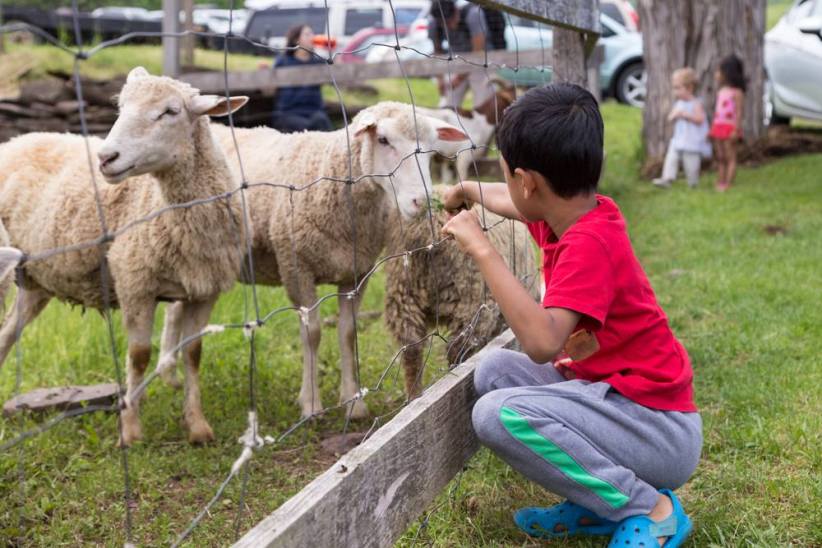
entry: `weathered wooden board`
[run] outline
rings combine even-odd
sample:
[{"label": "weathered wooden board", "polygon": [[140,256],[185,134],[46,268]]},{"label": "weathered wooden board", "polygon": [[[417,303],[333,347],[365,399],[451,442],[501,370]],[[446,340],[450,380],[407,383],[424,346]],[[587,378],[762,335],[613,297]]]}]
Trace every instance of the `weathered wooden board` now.
[{"label": "weathered wooden board", "polygon": [[473,369],[489,351],[510,345],[515,339],[508,329],[469,360],[454,369],[364,442],[337,461],[334,465],[256,526],[236,543],[234,547],[377,547],[390,546],[428,506],[479,447],[471,423],[471,410],[476,396],[473,386]]},{"label": "weathered wooden board", "polygon": [[[230,92],[237,92],[285,86],[298,86],[328,83],[332,81],[332,74],[337,84],[361,82],[373,79],[403,77],[403,71],[407,77],[426,77],[486,70],[483,66],[486,61],[485,52],[459,54],[474,65],[459,59],[450,61],[425,58],[402,61],[402,68],[395,60],[376,63],[358,63],[336,64],[329,67],[321,64],[302,67],[288,67],[271,70],[261,70],[246,72],[228,72],[228,81]],[[487,70],[492,77],[496,66],[503,65],[510,67],[521,66],[540,66],[544,61],[546,65],[551,65],[551,51],[538,50],[516,51],[489,51],[487,55],[487,63],[493,66]],[[204,93],[225,93],[225,84],[223,72],[181,74],[180,79],[189,83]]]},{"label": "weathered wooden board", "polygon": [[600,34],[599,9],[599,0],[470,0],[474,3],[538,21],[551,25],[589,33]]},{"label": "weathered wooden board", "polygon": [[28,411],[67,410],[90,404],[110,404],[116,400],[118,393],[118,385],[114,383],[107,383],[87,386],[71,386],[48,388],[39,388],[14,397],[3,405],[3,412],[4,416],[10,416],[19,411],[24,410]]}]

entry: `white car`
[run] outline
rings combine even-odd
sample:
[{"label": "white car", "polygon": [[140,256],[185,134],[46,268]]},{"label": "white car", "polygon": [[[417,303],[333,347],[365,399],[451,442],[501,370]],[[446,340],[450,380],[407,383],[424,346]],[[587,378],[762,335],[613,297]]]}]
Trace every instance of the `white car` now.
[{"label": "white car", "polygon": [[793,117],[798,117],[822,120],[822,0],[798,0],[773,29],[765,35],[765,66],[768,77],[766,88],[766,121],[773,124],[786,123]]}]

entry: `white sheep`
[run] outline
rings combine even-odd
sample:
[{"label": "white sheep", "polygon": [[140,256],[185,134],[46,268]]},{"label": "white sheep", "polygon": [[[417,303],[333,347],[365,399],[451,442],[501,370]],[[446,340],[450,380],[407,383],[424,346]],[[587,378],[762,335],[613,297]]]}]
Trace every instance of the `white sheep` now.
[{"label": "white sheep", "polygon": [[[351,401],[349,412],[356,418],[367,416],[367,406],[357,396],[360,390],[355,369],[355,315],[366,287],[364,277],[382,252],[392,222],[413,217],[425,208],[430,190],[430,154],[413,154],[417,149],[452,154],[465,143],[466,135],[452,126],[432,118],[414,113],[411,105],[383,101],[358,113],[347,130],[282,134],[269,128],[235,129],[246,177],[251,186],[248,193],[254,237],[252,242],[255,282],[266,285],[283,285],[293,305],[303,308],[301,331],[304,369],[299,400],[303,416],[309,416],[323,410],[318,383],[317,355],[321,333],[316,286],[320,284],[336,284],[340,293],[338,335],[341,358],[340,402]],[[173,377],[175,358],[169,351],[180,339],[178,305],[167,308],[162,351],[167,380]],[[234,139],[229,128],[212,128],[225,151],[234,149]],[[253,185],[257,183],[292,185],[301,191]],[[353,184],[345,183],[349,176],[349,143]],[[398,208],[401,215],[391,216]]]},{"label": "white sheep", "polygon": [[[439,322],[450,338],[447,350],[447,359],[450,364],[458,363],[477,351],[505,329],[505,322],[472,259],[460,250],[453,239],[442,243],[427,252],[415,253],[407,260],[386,262],[385,323],[397,342],[404,347],[402,361],[404,371],[406,395],[410,398],[418,397],[421,391],[423,354],[427,347],[429,330]],[[534,297],[538,297],[541,280],[530,238],[524,225],[519,222],[506,220],[486,210],[484,219],[491,242]],[[405,231],[391,230],[387,249],[389,253],[399,253],[424,247],[433,241],[429,219],[423,216],[405,225]],[[440,230],[448,219],[447,212],[437,211],[433,216],[436,238],[440,239]],[[483,216],[480,206],[474,205],[478,215]]]},{"label": "white sheep", "polygon": [[[239,275],[244,241],[240,200],[235,195],[192,206],[167,210],[145,222],[136,221],[169,206],[221,195],[238,187],[223,153],[213,140],[207,115],[225,115],[243,105],[247,99],[200,95],[196,89],[170,78],[151,76],[141,67],[131,70],[119,96],[119,117],[105,140],[68,134],[30,133],[0,146],[0,215],[13,244],[27,254],[17,303],[0,330],[0,364],[16,340],[16,326],[30,323],[52,298],[99,309],[105,306],[101,284],[104,253],[99,244],[37,259],[38,254],[95,240],[102,234],[101,215],[109,232],[116,235],[107,245],[106,257],[113,285],[109,304],[121,307],[128,338],[126,404],[121,414],[122,432],[120,443],[127,446],[142,437],[138,400],[134,395],[150,359],[153,318],[158,300],[182,300],[183,336],[201,331],[219,294],[231,287]],[[192,444],[211,440],[214,433],[202,413],[198,380],[201,345],[199,341],[187,346],[184,360],[186,368],[185,422]],[[88,153],[99,157],[99,164],[90,174]],[[94,191],[93,179],[107,181]]]}]

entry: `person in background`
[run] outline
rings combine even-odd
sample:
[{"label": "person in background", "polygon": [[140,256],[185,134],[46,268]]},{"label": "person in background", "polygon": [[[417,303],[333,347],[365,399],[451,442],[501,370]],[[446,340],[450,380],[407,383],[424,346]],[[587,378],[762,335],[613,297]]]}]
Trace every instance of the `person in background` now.
[{"label": "person in background", "polygon": [[674,123],[674,132],[669,144],[661,177],[653,180],[653,184],[662,188],[669,188],[677,176],[680,162],[683,166],[689,187],[694,188],[698,185],[702,156],[710,154],[710,145],[707,140],[708,126],[706,114],[701,101],[695,94],[698,81],[694,69],[687,67],[674,71],[672,78],[673,89],[676,100],[668,116],[668,120]]},{"label": "person in background", "polygon": [[[275,101],[275,106],[272,118],[272,127],[283,132],[295,132],[307,130],[329,131],[334,128],[325,110],[320,85],[310,85],[308,86],[295,86],[278,88]],[[324,61],[311,53],[313,49],[314,32],[309,25],[298,25],[288,31],[286,37],[286,44],[287,50],[276,60],[275,67],[305,66],[322,63]]]},{"label": "person in background", "polygon": [[744,102],[746,87],[743,64],[737,56],[731,55],[724,58],[714,75],[719,89],[717,97],[714,117],[709,136],[714,140],[717,164],[717,172],[716,191],[723,192],[729,189],[735,178],[737,158],[737,143],[742,137],[742,126]]},{"label": "person in background", "polygon": [[[459,9],[453,0],[435,0],[432,4],[429,19],[429,36],[433,42],[435,55],[444,55],[468,52],[481,52],[505,47],[504,29],[505,23],[500,13],[470,3]],[[473,94],[474,109],[489,100],[494,95],[494,89],[485,74],[481,72],[437,76],[437,83],[441,97],[439,107],[457,108],[461,107],[469,86]],[[449,43],[447,49],[443,46],[445,42]]]}]

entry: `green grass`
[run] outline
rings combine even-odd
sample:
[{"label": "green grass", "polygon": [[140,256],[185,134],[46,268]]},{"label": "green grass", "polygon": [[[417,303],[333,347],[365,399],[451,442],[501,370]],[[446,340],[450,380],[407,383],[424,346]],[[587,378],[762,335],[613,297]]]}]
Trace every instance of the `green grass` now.
[{"label": "green grass", "polygon": [[[724,196],[711,192],[711,174],[704,175],[700,190],[658,191],[638,179],[640,111],[608,102],[605,106],[607,166],[602,189],[617,199],[627,217],[634,244],[674,328],[693,356],[698,400],[706,426],[703,460],[693,480],[682,490],[682,498],[696,525],[692,546],[810,546],[822,544],[822,524],[817,513],[822,494],[822,407],[816,395],[822,383],[822,362],[815,351],[822,339],[818,266],[822,258],[817,236],[822,228],[822,205],[819,200],[822,155],[789,158],[758,169],[740,169],[736,188]],[[181,393],[154,382],[143,405],[144,442],[129,451],[136,541],[141,545],[167,544],[209,500],[241,450],[235,438],[244,430],[248,400],[248,341],[236,330],[207,338],[201,379],[205,411],[219,440],[206,447],[190,448],[180,427]],[[0,456],[0,543],[19,534],[19,462],[25,479],[22,511],[27,545],[123,544],[123,508],[120,453],[113,448],[117,420],[111,415],[91,415],[65,422],[26,443],[20,461],[17,450]],[[411,545],[413,539],[436,546],[507,546],[527,543],[511,524],[510,511],[519,506],[556,500],[519,476],[487,451],[481,451],[432,508],[426,527],[413,526],[399,545]],[[115,379],[104,323],[98,313],[53,302],[23,336],[22,388],[106,382]],[[343,414],[335,412],[297,431],[280,446],[259,451],[251,462],[245,513],[239,528],[245,531],[336,460],[321,451],[318,441],[343,429]],[[295,401],[300,380],[299,318],[291,312],[278,315],[257,334],[257,391],[262,433],[276,435],[300,418]],[[363,384],[373,386],[396,351],[381,319],[361,326],[359,343]],[[240,488],[237,481],[193,535],[190,546],[222,545],[232,541]],[[326,326],[319,355],[325,404],[336,401],[339,378],[335,330]],[[386,419],[403,404],[402,386],[393,369],[383,390],[368,396],[370,410]],[[247,294],[239,287],[219,300],[213,323],[241,322]],[[13,394],[18,363],[12,355],[0,372],[0,398]],[[380,273],[370,282],[363,310],[381,310],[384,280]],[[378,81],[379,97],[408,100],[403,80]],[[281,289],[259,289],[263,312],[288,303]],[[0,418],[0,444],[35,423]],[[432,104],[435,96],[430,81],[413,80],[414,96],[420,104]],[[443,375],[442,348],[435,348],[427,380]],[[128,64],[147,64],[151,48],[136,48]],[[376,99],[357,91],[345,91],[346,101],[369,103]],[[123,333],[116,313],[117,348],[124,351]],[[334,301],[322,305],[324,317],[337,312]],[[784,227],[787,232],[769,235],[764,226]],[[571,546],[599,545],[584,541],[565,543]],[[93,70],[122,70],[98,64]]]},{"label": "green grass", "polygon": [[779,20],[788,10],[793,4],[793,0],[769,0],[766,10],[766,29],[769,30],[774,27]]}]

